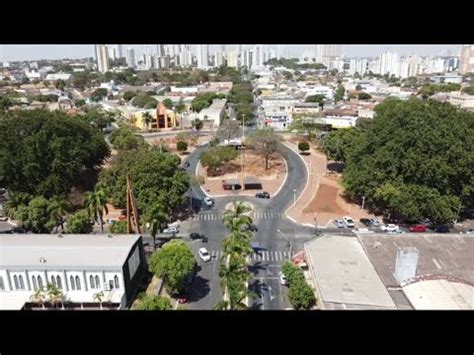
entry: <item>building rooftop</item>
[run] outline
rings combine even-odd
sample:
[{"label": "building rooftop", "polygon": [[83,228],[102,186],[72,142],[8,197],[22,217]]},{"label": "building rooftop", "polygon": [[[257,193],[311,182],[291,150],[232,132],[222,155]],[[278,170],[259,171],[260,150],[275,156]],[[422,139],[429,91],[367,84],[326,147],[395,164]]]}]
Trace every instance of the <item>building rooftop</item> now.
[{"label": "building rooftop", "polygon": [[0,236],[0,268],[17,269],[42,269],[59,268],[67,270],[80,268],[85,269],[98,267],[115,269],[122,267],[132,247],[141,236],[137,235],[114,235],[110,237],[106,235],[72,234],[55,235],[49,234],[6,234]]},{"label": "building rooftop", "polygon": [[330,235],[316,239],[305,244],[305,250],[311,270],[317,283],[321,299],[327,309],[397,309],[383,283],[367,257],[357,238],[353,237]]}]

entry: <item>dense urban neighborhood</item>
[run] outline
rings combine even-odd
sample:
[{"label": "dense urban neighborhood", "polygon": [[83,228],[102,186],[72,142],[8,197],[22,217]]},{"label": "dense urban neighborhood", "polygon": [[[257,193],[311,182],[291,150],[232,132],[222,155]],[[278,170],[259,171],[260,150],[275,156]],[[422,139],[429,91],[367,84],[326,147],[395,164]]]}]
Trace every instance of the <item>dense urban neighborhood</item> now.
[{"label": "dense urban neighborhood", "polygon": [[386,51],[375,57],[346,57],[341,45],[309,45],[296,56],[283,45],[147,45],[139,52],[133,45],[91,45],[93,56],[81,59],[0,61],[0,310],[448,310],[473,310],[474,298],[474,45],[461,45],[459,53],[427,56]]}]

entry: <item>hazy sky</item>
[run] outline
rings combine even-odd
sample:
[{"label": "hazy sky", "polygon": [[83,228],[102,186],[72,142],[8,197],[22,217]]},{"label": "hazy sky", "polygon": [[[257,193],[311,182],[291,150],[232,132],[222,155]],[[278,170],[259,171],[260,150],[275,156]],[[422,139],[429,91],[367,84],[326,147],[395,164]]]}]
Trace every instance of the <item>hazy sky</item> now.
[{"label": "hazy sky", "polygon": [[[0,61],[28,60],[49,59],[78,58],[93,57],[93,45],[0,45]],[[396,51],[401,55],[408,55],[412,54],[425,55],[459,55],[460,45],[343,45],[343,53],[346,57],[369,56],[377,56],[382,52],[388,50]],[[286,45],[284,50],[288,53],[296,55],[302,52],[309,51],[311,47],[300,45]],[[124,50],[129,47],[134,48],[137,55],[143,53],[145,45],[123,45]],[[220,46],[211,45],[210,52],[212,54],[214,50]],[[271,47],[276,48],[273,44]]]}]

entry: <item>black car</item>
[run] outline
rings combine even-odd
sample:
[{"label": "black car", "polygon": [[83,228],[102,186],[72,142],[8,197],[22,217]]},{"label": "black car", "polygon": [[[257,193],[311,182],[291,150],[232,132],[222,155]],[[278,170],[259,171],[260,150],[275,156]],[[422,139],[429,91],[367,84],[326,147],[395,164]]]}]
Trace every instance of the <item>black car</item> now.
[{"label": "black car", "polygon": [[254,224],[246,224],[242,226],[242,230],[245,231],[249,230],[253,232],[257,232],[258,230],[257,226]]},{"label": "black car", "polygon": [[269,199],[270,197],[269,193],[264,191],[265,192],[259,192],[254,196],[257,198],[262,198]]},{"label": "black car", "polygon": [[184,168],[188,168],[190,165],[190,164],[187,160],[184,164]]},{"label": "black car", "polygon": [[434,227],[434,231],[437,233],[449,233],[450,231],[448,226],[444,225],[438,225]]},{"label": "black car", "polygon": [[197,240],[201,239],[203,243],[204,242],[207,242],[208,240],[209,239],[202,234],[196,232],[192,232],[191,234],[190,232],[190,239],[193,240]]},{"label": "black car", "polygon": [[359,220],[360,222],[361,223],[366,226],[368,227],[372,225],[372,221],[371,220],[366,218],[363,218]]}]

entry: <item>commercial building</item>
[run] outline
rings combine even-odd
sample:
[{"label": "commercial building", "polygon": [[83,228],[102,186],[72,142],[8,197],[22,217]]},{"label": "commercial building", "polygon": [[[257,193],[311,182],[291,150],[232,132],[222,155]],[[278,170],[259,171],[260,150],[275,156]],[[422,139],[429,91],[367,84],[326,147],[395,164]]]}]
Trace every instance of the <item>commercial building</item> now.
[{"label": "commercial building", "polygon": [[62,80],[67,81],[71,79],[72,75],[68,73],[50,73],[52,74],[48,74],[45,79],[49,81],[53,81]]},{"label": "commercial building", "polygon": [[474,45],[463,45],[460,57],[459,69],[459,73],[462,74],[470,73],[474,72]]},{"label": "commercial building", "polygon": [[62,306],[66,308],[100,308],[97,294],[103,292],[101,303],[105,303],[112,308],[125,308],[130,305],[147,268],[141,235],[57,235],[7,234],[0,236],[0,309],[20,310],[41,307],[32,297],[36,291],[50,283],[63,291]]},{"label": "commercial building", "polygon": [[224,116],[226,104],[226,99],[214,99],[212,103],[209,107],[202,110],[198,113],[198,118],[202,120],[207,120],[213,122],[213,126],[216,127],[220,126],[222,120]]},{"label": "commercial building", "polygon": [[109,71],[109,53],[106,45],[95,45],[95,51],[97,63],[97,67],[99,72],[104,73],[108,71]]}]

